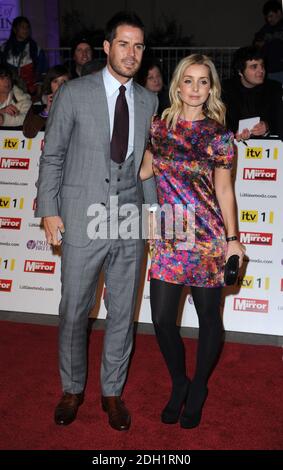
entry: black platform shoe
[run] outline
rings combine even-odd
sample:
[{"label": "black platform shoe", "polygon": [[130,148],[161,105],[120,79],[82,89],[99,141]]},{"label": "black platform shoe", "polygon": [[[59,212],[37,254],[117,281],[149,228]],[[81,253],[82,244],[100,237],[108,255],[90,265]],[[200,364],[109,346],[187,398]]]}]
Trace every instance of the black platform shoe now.
[{"label": "black platform shoe", "polygon": [[[203,407],[207,397],[208,393],[208,389],[206,388],[202,389],[197,392],[193,389],[193,384],[190,388],[190,391],[188,395],[184,410],[180,418],[180,425],[182,428],[191,429],[196,427],[200,424],[201,420]],[[199,393],[196,398],[195,393]]]},{"label": "black platform shoe", "polygon": [[163,410],[161,414],[161,421],[165,424],[175,424],[178,422],[180,414],[184,405],[189,391],[190,383],[191,383],[188,378],[183,385],[179,386],[173,385],[172,391],[170,399],[167,404]]}]

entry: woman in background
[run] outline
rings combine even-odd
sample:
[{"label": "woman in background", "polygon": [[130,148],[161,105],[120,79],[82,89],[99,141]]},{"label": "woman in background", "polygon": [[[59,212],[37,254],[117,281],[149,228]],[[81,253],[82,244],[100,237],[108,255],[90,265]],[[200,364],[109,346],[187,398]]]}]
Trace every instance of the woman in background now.
[{"label": "woman in background", "polygon": [[6,65],[2,65],[0,68],[0,126],[7,127],[15,127],[22,126],[26,115],[31,105],[31,100],[30,95],[26,93],[16,85],[15,86],[14,82],[11,69]]},{"label": "woman in background", "polygon": [[42,95],[41,102],[36,104],[32,105],[27,114],[23,124],[23,134],[28,138],[34,138],[40,130],[45,130],[45,126],[54,95],[60,87],[64,82],[69,80],[69,73],[65,66],[59,65],[55,65],[49,69],[44,80],[42,90]]},{"label": "woman in background", "polygon": [[143,86],[147,89],[157,94],[159,103],[157,114],[161,115],[165,108],[171,105],[170,104],[168,90],[165,85],[163,76],[160,64],[158,61],[151,59],[145,59],[140,70],[138,74],[137,80],[139,84]]},{"label": "woman in background", "polygon": [[41,82],[42,82],[42,75],[46,73],[48,67],[46,57],[43,50],[39,48],[37,44],[31,36],[31,25],[27,17],[19,16],[13,20],[9,39],[1,45],[1,58],[2,62],[14,68],[17,73],[26,85],[26,90],[31,96],[35,97],[39,95]]}]

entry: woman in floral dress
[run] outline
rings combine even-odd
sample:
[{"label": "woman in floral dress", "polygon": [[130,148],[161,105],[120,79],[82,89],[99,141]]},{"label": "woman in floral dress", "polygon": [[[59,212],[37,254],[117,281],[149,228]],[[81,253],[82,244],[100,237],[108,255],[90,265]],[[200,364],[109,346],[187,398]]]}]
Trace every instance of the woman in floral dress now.
[{"label": "woman in floral dress", "polygon": [[[151,243],[152,253],[150,291],[152,318],[158,342],[172,380],[171,396],[161,415],[162,422],[170,425],[179,421],[182,428],[194,428],[200,423],[203,405],[208,394],[207,383],[221,348],[223,329],[220,313],[221,294],[224,283],[224,263],[233,253],[238,255],[242,265],[244,250],[238,239],[236,207],[231,175],[233,156],[233,134],[224,128],[225,108],[220,98],[220,82],[214,65],[209,58],[203,55],[194,54],[183,59],[175,70],[170,88],[171,107],[164,111],[161,118],[155,117],[152,121],[150,142],[142,163],[140,174],[142,181],[155,175],[159,205],[155,225],[161,227]],[[199,337],[195,373],[192,381],[187,377],[184,345],[176,322],[180,298],[184,286],[190,286],[199,322]]]}]

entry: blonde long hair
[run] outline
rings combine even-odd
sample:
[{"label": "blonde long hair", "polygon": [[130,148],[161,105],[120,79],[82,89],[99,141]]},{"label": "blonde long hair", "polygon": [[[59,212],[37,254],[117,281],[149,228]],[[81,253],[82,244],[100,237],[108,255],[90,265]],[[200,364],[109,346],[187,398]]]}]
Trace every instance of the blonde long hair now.
[{"label": "blonde long hair", "polygon": [[178,92],[178,88],[181,80],[187,68],[192,65],[204,65],[208,67],[209,71],[210,84],[211,86],[209,97],[203,107],[203,112],[206,116],[211,118],[223,125],[225,124],[225,115],[226,109],[224,104],[221,99],[221,87],[219,78],[214,64],[208,56],[200,54],[193,54],[182,59],[177,66],[174,72],[170,86],[169,93],[171,107],[165,109],[162,115],[162,119],[166,119],[167,128],[171,127],[175,130],[177,121],[182,112],[183,104]]}]

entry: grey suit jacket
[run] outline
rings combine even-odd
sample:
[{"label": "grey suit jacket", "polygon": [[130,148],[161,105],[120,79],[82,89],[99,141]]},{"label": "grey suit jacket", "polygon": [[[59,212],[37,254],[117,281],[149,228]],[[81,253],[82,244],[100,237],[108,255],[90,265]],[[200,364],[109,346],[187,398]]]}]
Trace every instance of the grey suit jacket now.
[{"label": "grey suit jacket", "polygon": [[[109,185],[106,181],[110,174],[110,126],[107,99],[101,71],[94,75],[90,75],[70,81],[63,85],[55,96],[46,127],[44,149],[40,159],[36,216],[39,217],[61,215],[65,226],[65,241],[75,246],[86,246],[90,241],[87,235],[87,225],[90,220],[87,216],[87,208],[94,203],[101,203],[105,204],[108,198]],[[148,133],[152,117],[157,107],[157,100],[155,95],[134,82],[134,152],[135,172],[139,196],[144,197],[144,201],[148,203],[156,203],[156,193],[153,179],[147,181],[146,186],[141,183],[138,174],[143,155],[148,141]]]}]

